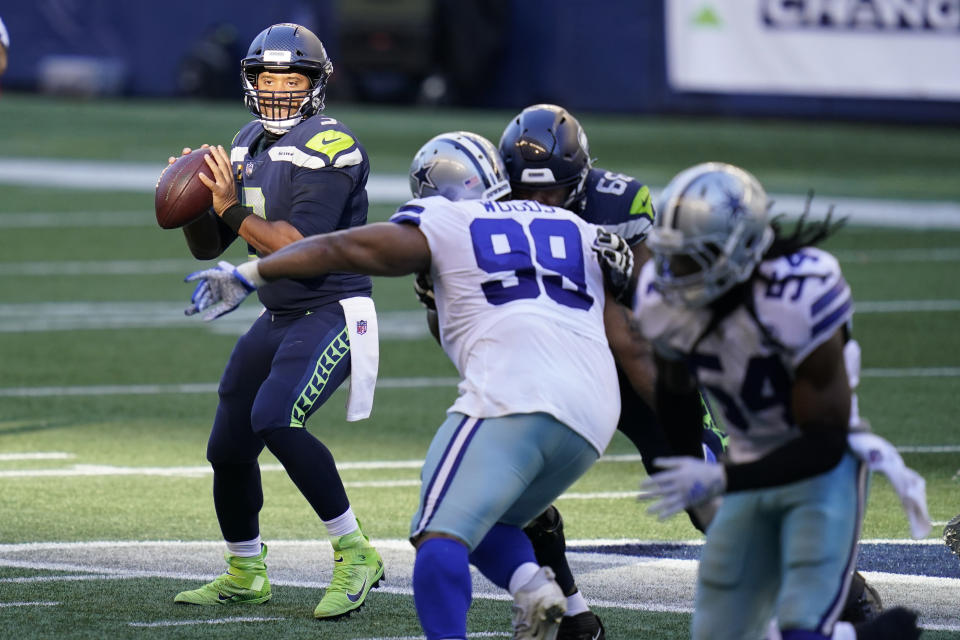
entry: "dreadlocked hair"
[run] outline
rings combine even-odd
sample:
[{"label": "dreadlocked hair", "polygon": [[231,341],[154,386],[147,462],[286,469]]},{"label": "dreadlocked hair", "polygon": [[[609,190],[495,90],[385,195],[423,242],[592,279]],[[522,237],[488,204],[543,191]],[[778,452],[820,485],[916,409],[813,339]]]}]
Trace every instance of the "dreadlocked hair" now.
[{"label": "dreadlocked hair", "polygon": [[818,244],[845,226],[848,219],[846,216],[834,221],[834,205],[830,205],[825,218],[820,221],[809,222],[808,219],[814,194],[812,190],[808,192],[804,208],[792,232],[787,234],[782,225],[784,214],[779,214],[772,219],[770,224],[774,232],[774,239],[770,247],[764,254],[764,260],[778,258],[795,253],[802,248]]}]

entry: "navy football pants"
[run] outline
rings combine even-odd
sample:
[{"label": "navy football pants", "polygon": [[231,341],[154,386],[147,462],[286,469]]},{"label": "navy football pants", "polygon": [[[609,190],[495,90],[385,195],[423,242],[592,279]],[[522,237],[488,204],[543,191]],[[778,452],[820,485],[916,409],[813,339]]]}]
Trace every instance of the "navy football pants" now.
[{"label": "navy football pants", "polygon": [[220,382],[218,408],[208,443],[207,456],[214,469],[214,500],[223,535],[227,541],[246,541],[259,535],[257,515],[263,504],[257,458],[265,445],[269,448],[322,519],[329,520],[342,514],[350,506],[329,450],[304,429],[306,421],[344,381],[350,372],[349,342],[341,305],[335,302],[308,312],[292,315],[262,314],[236,344]]}]

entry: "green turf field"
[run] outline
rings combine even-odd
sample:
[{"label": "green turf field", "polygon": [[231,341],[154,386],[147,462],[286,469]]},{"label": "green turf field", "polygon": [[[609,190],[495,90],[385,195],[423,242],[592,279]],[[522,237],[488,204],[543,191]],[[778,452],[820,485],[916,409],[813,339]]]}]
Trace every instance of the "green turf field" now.
[{"label": "green turf field", "polygon": [[[236,330],[177,318],[192,289],[181,278],[194,267],[178,232],[151,227],[152,194],[0,185],[0,355],[0,603],[61,603],[0,607],[0,625],[10,637],[236,637],[239,623],[149,627],[144,624],[251,616],[274,619],[249,622],[253,633],[286,637],[375,638],[414,636],[419,632],[410,597],[404,591],[374,593],[364,613],[336,626],[316,623],[309,616],[331,567],[325,554],[313,559],[315,584],[292,579],[276,589],[274,602],[250,611],[210,611],[172,606],[172,594],[197,580],[174,556],[143,556],[142,564],[111,580],[74,558],[75,547],[64,546],[56,561],[13,562],[5,552],[27,543],[218,541],[204,449],[216,399],[212,391],[236,337]],[[838,254],[859,306],[854,331],[864,350],[860,405],[877,432],[908,451],[904,459],[925,476],[935,539],[946,521],[960,512],[960,450],[954,422],[960,390],[960,231],[851,227],[825,246]],[[637,176],[658,187],[683,166],[707,159],[725,159],[751,168],[772,191],[800,193],[811,187],[838,196],[960,201],[960,130],[859,124],[631,117],[582,115],[598,165]],[[418,462],[454,396],[454,369],[431,338],[416,334],[384,338],[381,347],[381,380],[371,420],[347,424],[340,392],[311,420],[310,429],[328,445],[340,463],[409,461],[407,466],[344,469],[343,473],[354,508],[375,540],[402,540],[417,502]],[[0,101],[0,158],[72,158],[164,164],[167,155],[202,142],[225,143],[248,116],[241,105],[170,102],[69,102],[6,93]],[[631,497],[644,473],[629,443],[619,435],[607,453],[616,457],[593,468],[561,503],[570,539],[694,540],[698,533],[682,518],[659,524]],[[374,174],[403,174],[421,142],[446,129],[473,129],[496,140],[510,113],[333,107],[328,111],[348,124],[369,149]],[[263,532],[265,540],[304,541],[324,539],[321,524],[271,456],[265,452]],[[664,608],[640,610],[609,606],[600,610],[612,638],[682,638],[689,615]],[[886,479],[875,479],[863,537],[906,540],[908,527]],[[374,295],[385,331],[389,320],[415,324],[419,308],[407,279],[376,279]],[[471,612],[470,631],[507,634],[509,603],[479,597]],[[22,222],[24,214],[80,214],[71,222],[31,226]],[[100,225],[95,215],[115,212],[146,223]],[[215,567],[220,550],[211,544],[202,552],[204,567]],[[960,633],[947,629],[926,631],[924,638],[960,637]],[[372,205],[371,220],[386,219],[393,207]],[[225,257],[242,261],[245,252],[234,246]],[[238,313],[255,313],[255,303],[248,300]]]}]

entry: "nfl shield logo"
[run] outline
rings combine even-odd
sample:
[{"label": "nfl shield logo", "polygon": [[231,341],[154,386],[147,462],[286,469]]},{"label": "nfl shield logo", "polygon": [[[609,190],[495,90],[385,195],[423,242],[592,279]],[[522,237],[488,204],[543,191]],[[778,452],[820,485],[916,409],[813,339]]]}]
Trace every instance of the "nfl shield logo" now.
[{"label": "nfl shield logo", "polygon": [[253,173],[254,168],[254,164],[252,161],[246,163],[245,170],[246,175],[249,176]]},{"label": "nfl shield logo", "polygon": [[364,335],[367,330],[367,320],[359,320],[356,324],[356,331],[358,335]]}]

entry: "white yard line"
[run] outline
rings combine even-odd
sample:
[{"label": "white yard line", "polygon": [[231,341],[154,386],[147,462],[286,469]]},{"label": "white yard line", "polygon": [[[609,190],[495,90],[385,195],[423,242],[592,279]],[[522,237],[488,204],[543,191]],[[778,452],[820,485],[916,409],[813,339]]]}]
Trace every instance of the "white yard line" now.
[{"label": "white yard line", "polygon": [[[95,541],[91,542],[0,544],[0,566],[45,571],[79,571],[85,579],[164,578],[188,581],[207,580],[208,564],[216,567],[216,560],[207,556],[207,551],[222,550],[222,541]],[[571,554],[570,558],[582,587],[607,596],[602,599],[590,598],[593,606],[623,610],[688,613],[692,610],[692,585],[697,566],[696,560],[636,557],[592,551]],[[960,630],[950,613],[953,602],[950,597],[960,586],[959,579],[870,572],[866,577],[894,600],[920,609],[928,629]],[[317,579],[314,567],[304,572],[303,557],[329,553],[329,542],[320,539],[308,541],[273,541],[272,546],[274,561],[271,581],[274,585],[313,588],[326,587],[325,581]],[[411,576],[414,555],[408,541],[401,539],[383,539],[375,542],[393,570],[390,585],[379,592],[407,596],[412,595]],[[475,598],[508,601],[509,596],[477,577],[474,588]],[[570,547],[601,546],[605,543],[621,545],[635,542],[664,543],[681,541],[599,540],[570,540]],[[137,622],[137,626],[167,626],[168,622],[195,624],[194,620]],[[624,590],[624,584],[646,584],[648,591]],[[190,558],[189,566],[168,560]],[[157,567],[181,566],[181,570],[165,571]],[[891,540],[896,544],[918,544],[907,540]],[[920,544],[943,544],[938,540],[927,540]],[[69,563],[60,562],[59,558],[69,558]],[[156,560],[144,563],[144,557]]]},{"label": "white yard line", "polygon": [[[151,163],[111,162],[107,161],[1,157],[0,162],[0,184],[9,184],[89,190],[153,193],[158,175],[164,166],[162,162]],[[822,216],[832,204],[838,216],[849,216],[852,223],[899,227],[960,229],[960,205],[954,202],[872,199],[818,195],[812,210],[813,216]],[[406,175],[386,174],[370,175],[367,186],[369,202],[380,204],[400,204],[410,199],[408,179]],[[803,211],[806,195],[771,194],[778,211]],[[659,189],[653,188],[653,196],[657,197]]]},{"label": "white yard line", "polygon": [[[62,277],[100,275],[148,275],[167,274],[181,276],[198,269],[207,267],[208,263],[189,259],[157,259],[153,260],[96,260],[74,261],[33,261],[0,263],[0,276],[37,276],[41,277],[58,276]],[[842,262],[867,263],[903,263],[960,261],[960,248],[942,248],[890,250],[844,250],[832,252]],[[5,218],[10,217],[0,214],[0,228]]]},{"label": "white yard line", "polygon": [[32,602],[0,602],[0,607],[22,607],[45,606],[57,606],[61,604],[60,602],[40,601],[34,601]]},{"label": "white yard line", "polygon": [[[86,464],[74,464],[69,467],[56,469],[16,469],[0,471],[0,478],[31,478],[133,476],[192,477],[202,477],[210,474],[213,470],[208,466],[150,467],[134,467]],[[419,470],[423,464],[423,460],[405,460],[403,461],[377,461],[341,462],[336,464],[339,471],[401,469]],[[396,480],[343,482],[346,488],[400,488],[420,486],[419,478]],[[621,495],[614,492],[570,494],[571,499],[613,498],[636,496],[635,492],[625,492]],[[638,462],[640,457],[633,454],[604,456],[598,462],[607,463]],[[260,472],[281,472],[285,469],[278,464],[261,464]]]},{"label": "white yard line", "polygon": [[[217,393],[218,383],[186,383],[182,384],[103,385],[75,386],[0,388],[0,397],[42,397],[75,396],[136,395],[183,394]],[[408,378],[382,378],[377,381],[377,389],[455,387],[460,379],[451,377],[412,377]]]},{"label": "white yard line", "polygon": [[36,460],[57,460],[70,459],[75,457],[73,453],[59,452],[25,452],[21,453],[0,453],[0,462],[11,461]]},{"label": "white yard line", "polygon": [[[45,386],[41,387],[14,387],[0,388],[0,397],[39,397],[129,395],[188,394],[216,393],[218,384],[206,383],[110,385]],[[952,377],[960,377],[960,367],[940,367],[936,368],[869,368],[862,370],[861,377],[866,378]],[[455,387],[460,380],[456,377],[398,377],[396,378],[380,378],[377,382],[378,389]]]},{"label": "white yard line", "polygon": [[[238,335],[246,331],[263,309],[254,302],[246,303],[235,311],[212,323],[205,323],[182,313],[187,302],[95,302],[73,301],[68,302],[10,303],[0,304],[0,333],[14,333],[85,330],[108,330],[142,328],[184,328],[203,329],[219,333]],[[952,312],[960,311],[960,299],[936,300],[856,301],[855,314]],[[422,339],[430,336],[421,310],[405,311],[386,311],[378,314],[381,337],[390,340]]]},{"label": "white yard line", "polygon": [[202,625],[230,624],[231,623],[251,623],[281,621],[287,619],[280,617],[229,617],[227,618],[188,620],[173,620],[153,622],[129,622],[128,625],[132,627],[142,628],[163,627],[172,627]]}]

